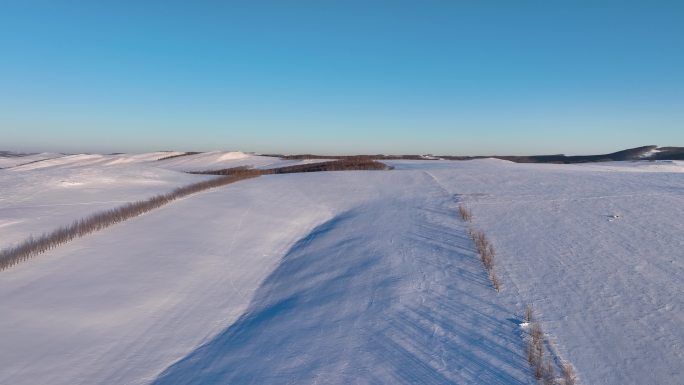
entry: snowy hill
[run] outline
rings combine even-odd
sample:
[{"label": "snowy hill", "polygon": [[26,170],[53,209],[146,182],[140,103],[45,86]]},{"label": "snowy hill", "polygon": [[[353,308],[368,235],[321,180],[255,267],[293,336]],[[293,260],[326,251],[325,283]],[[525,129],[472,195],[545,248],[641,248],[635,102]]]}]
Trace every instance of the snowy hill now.
[{"label": "snowy hill", "polygon": [[15,167],[24,164],[40,161],[47,159],[55,158],[63,156],[62,154],[47,153],[31,154],[16,153],[7,151],[0,151],[0,169],[5,168]]},{"label": "snowy hill", "polygon": [[[487,159],[468,161],[388,161],[396,170],[332,172],[264,176],[192,195],[144,215],[68,243],[0,273],[0,362],[0,384],[286,384],[317,383],[532,384],[536,382],[528,365],[522,318],[526,304],[534,304],[555,354],[573,363],[583,384],[675,384],[684,374],[684,301],[684,255],[684,163],[647,161],[573,165],[515,164],[507,161]],[[213,152],[159,160],[164,154],[70,156],[0,170],[0,249],[107,207],[143,198],[209,177],[180,172],[244,166],[275,167],[299,162],[242,153]],[[460,203],[472,208],[475,226],[488,233],[498,251],[495,266],[503,284],[500,294],[493,290],[463,223],[455,212]]]}]

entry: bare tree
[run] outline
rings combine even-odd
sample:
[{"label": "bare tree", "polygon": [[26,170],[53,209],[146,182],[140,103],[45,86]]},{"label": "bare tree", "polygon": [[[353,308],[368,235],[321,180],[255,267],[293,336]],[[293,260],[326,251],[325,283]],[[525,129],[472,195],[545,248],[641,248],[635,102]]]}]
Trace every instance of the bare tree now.
[{"label": "bare tree", "polygon": [[576,381],[576,376],[574,370],[572,366],[569,362],[565,362],[561,367],[562,372],[563,384],[566,385],[575,385]]}]

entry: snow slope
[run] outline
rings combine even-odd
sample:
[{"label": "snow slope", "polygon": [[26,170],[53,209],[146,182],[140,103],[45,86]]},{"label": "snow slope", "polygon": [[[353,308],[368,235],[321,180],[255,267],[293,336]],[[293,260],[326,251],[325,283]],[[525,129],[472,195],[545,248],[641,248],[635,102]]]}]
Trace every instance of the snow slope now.
[{"label": "snow slope", "polygon": [[502,305],[475,257],[462,225],[453,214],[454,200],[425,173],[361,172],[332,173],[279,175],[263,177],[192,196],[25,262],[0,276],[0,308],[13,310],[0,319],[0,330],[4,348],[0,353],[0,383],[19,384],[273,383],[453,383],[530,384],[528,369],[514,314]]},{"label": "snow slope", "polygon": [[48,159],[57,158],[63,156],[62,154],[48,153],[40,153],[38,154],[19,155],[5,156],[0,156],[0,169],[7,168],[15,167],[21,165],[34,162],[42,161]]},{"label": "snow slope", "polygon": [[178,187],[210,178],[208,177],[148,167],[144,164],[128,162],[136,159],[137,155],[126,158],[122,156],[76,155],[47,160],[0,171],[0,248],[11,246],[33,235],[39,235],[70,223],[98,211],[119,206],[127,202],[145,199],[157,194],[166,192]]},{"label": "snow slope", "polygon": [[288,166],[299,164],[314,163],[324,161],[320,159],[296,160],[285,160],[275,157],[263,156],[254,154],[235,151],[231,152],[219,151],[214,151],[202,153],[182,156],[165,160],[159,162],[161,166],[168,169],[184,171],[199,171],[216,170],[235,167],[272,168]]},{"label": "snow slope", "polygon": [[373,172],[290,177],[289,183],[304,188],[336,214],[295,243],[283,257],[276,269],[264,280],[244,314],[227,328],[164,372],[154,384],[290,384],[314,383],[333,384],[365,383],[450,384],[457,383],[530,384],[527,365],[514,314],[506,310],[499,301],[471,248],[463,226],[454,216],[454,203],[451,197],[425,173],[377,173]]},{"label": "snow slope", "polygon": [[[620,162],[574,165],[519,164],[491,159],[471,161],[392,161],[395,171],[290,174],[259,177],[184,198],[147,214],[70,243],[0,273],[0,384],[293,384],[310,383],[533,384],[519,322],[525,305],[532,302],[556,353],[574,364],[583,384],[678,384],[684,376],[684,259],[684,176],[682,162]],[[104,174],[127,182],[120,192],[125,197],[152,192],[135,187],[135,181],[151,179],[170,187],[196,177],[175,171],[173,167],[226,168],[254,159],[254,155],[214,154],[201,161],[188,156],[161,161],[141,160],[112,164],[113,159],[87,158],[24,171],[0,170],[5,207],[18,207],[21,198],[73,172],[91,181]],[[504,287],[499,295],[492,289],[455,210],[460,202],[473,209],[475,227],[485,230],[497,249],[495,267]],[[57,200],[56,189],[34,200]],[[29,178],[25,190],[8,178]],[[280,160],[270,157],[257,167],[272,165]],[[30,210],[16,216],[26,221]]]},{"label": "snow slope", "polygon": [[218,151],[159,161],[164,156],[182,154],[178,152],[157,152],[137,154],[83,154],[71,155],[43,154],[6,159],[25,159],[15,162],[18,166],[0,171],[0,248],[11,246],[31,236],[36,236],[68,224],[95,212],[116,207],[124,203],[148,198],[194,182],[212,178],[211,176],[189,175],[184,171],[255,165],[263,167],[272,167],[301,163],[300,161],[283,161],[278,158],[258,156],[237,152],[222,152]]},{"label": "snow slope", "polygon": [[681,162],[672,162],[670,172],[654,172],[651,162],[573,165],[525,165],[496,160],[423,164],[394,162],[398,169],[427,169],[451,192],[460,196],[473,211],[476,224],[492,238],[498,251],[497,259],[499,274],[503,276],[504,295],[520,307],[526,302],[533,303],[559,352],[576,366],[584,384],[679,384],[684,376],[684,241],[684,176]]}]

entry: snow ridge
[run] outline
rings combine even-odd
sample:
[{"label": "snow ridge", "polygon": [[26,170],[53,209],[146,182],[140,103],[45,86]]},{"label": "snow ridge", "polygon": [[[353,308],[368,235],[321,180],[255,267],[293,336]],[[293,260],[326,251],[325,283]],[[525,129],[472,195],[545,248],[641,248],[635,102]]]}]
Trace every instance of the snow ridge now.
[{"label": "snow ridge", "polygon": [[414,188],[420,185],[423,193],[416,196],[384,190],[381,201],[372,201],[339,214],[316,228],[293,245],[280,264],[261,285],[247,310],[237,321],[200,347],[164,371],[153,385],[229,383],[234,384],[347,384],[351,383],[436,384],[471,383],[504,384],[531,384],[517,317],[500,302],[476,256],[465,226],[457,218],[453,200],[423,172],[392,178]]}]

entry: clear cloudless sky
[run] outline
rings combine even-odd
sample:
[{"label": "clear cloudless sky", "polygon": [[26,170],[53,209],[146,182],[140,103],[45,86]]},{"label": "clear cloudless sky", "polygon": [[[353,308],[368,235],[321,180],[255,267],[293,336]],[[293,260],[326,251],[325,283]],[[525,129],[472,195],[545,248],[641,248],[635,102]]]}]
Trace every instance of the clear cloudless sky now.
[{"label": "clear cloudless sky", "polygon": [[581,154],[607,152],[648,144],[684,146],[684,0],[569,0],[565,1],[487,0],[385,0],[116,1],[0,0],[0,150],[75,152],[226,149],[272,153],[338,153],[528,154],[549,153]]}]

